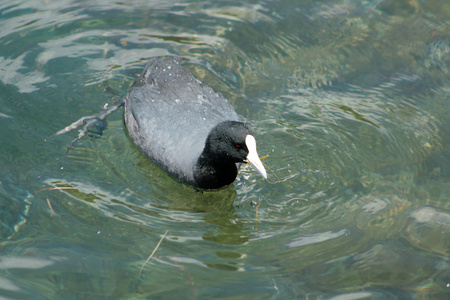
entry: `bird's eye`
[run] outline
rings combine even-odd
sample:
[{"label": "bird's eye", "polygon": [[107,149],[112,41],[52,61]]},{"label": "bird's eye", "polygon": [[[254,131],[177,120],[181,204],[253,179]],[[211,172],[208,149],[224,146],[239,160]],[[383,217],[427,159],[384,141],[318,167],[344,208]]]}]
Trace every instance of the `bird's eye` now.
[{"label": "bird's eye", "polygon": [[242,146],[239,144],[237,143],[235,144],[236,148],[240,149]]}]

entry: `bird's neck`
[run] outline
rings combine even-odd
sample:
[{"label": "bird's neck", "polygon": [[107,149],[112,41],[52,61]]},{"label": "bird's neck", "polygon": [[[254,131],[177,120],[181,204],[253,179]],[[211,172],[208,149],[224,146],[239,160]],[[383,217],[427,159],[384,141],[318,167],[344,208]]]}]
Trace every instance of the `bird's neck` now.
[{"label": "bird's neck", "polygon": [[215,159],[211,159],[207,152],[204,151],[199,158],[195,166],[194,174],[196,182],[197,182],[200,188],[211,189],[216,189],[221,187],[227,185],[231,184],[236,178],[237,174],[237,168],[235,163],[231,161],[224,160],[216,158]]}]

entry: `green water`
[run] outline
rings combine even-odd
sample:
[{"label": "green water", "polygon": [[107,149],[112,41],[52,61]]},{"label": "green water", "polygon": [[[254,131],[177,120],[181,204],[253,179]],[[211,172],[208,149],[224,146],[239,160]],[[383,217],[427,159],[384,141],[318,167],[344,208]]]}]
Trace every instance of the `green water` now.
[{"label": "green water", "polygon": [[[450,7],[447,1],[186,1],[90,1],[0,0],[0,299],[446,299],[450,294],[450,129]],[[224,94],[255,133],[259,153],[272,171],[267,182],[255,171],[245,166],[234,184],[217,192],[199,192],[170,178],[138,152],[125,133],[121,110],[108,117],[108,128],[101,138],[85,138],[68,154],[65,147],[77,135],[77,131],[53,138],[53,134],[82,116],[98,113],[103,105],[120,100],[149,58],[162,55],[182,56],[188,69],[198,78]],[[169,230],[151,259],[143,265],[167,230]]]}]

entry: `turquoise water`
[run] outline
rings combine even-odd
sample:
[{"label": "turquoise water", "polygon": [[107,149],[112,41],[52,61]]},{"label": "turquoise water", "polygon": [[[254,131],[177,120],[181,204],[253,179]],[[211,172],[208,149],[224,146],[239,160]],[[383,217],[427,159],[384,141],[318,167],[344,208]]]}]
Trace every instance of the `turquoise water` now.
[{"label": "turquoise water", "polygon": [[[0,198],[0,299],[417,299],[446,299],[450,293],[450,154],[449,150],[450,134],[450,7],[447,1],[187,1],[86,1],[0,0]],[[138,152],[125,133],[121,110],[108,117],[109,126],[101,138],[86,138],[67,154],[65,146],[78,134],[74,132],[53,138],[53,134],[82,116],[98,113],[103,105],[120,100],[150,57],[170,54],[182,57],[192,74],[226,96],[256,135],[260,155],[272,171],[268,183],[249,167],[243,168],[234,184],[219,191],[201,193],[170,178]],[[149,262],[143,265],[167,230],[169,230]]]}]

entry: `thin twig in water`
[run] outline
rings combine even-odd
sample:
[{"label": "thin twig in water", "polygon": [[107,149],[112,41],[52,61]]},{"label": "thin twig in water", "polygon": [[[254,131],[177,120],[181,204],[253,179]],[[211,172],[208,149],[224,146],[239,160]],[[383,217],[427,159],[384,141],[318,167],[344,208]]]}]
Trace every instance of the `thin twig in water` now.
[{"label": "thin twig in water", "polygon": [[[262,162],[265,167],[274,175],[275,179],[275,180],[268,179],[269,182],[274,183],[280,181],[282,181],[288,178],[289,177],[279,178],[276,174],[268,165],[263,162]],[[261,156],[261,160],[266,158],[270,156],[268,155],[266,155],[262,157]]]},{"label": "thin twig in water", "polygon": [[263,162],[263,165],[275,176],[276,180],[279,180],[278,176],[277,176],[273,170],[266,164]]},{"label": "thin twig in water", "polygon": [[53,208],[49,199],[47,198],[46,197],[46,201],[51,213],[51,216],[57,216],[57,215],[53,209]]},{"label": "thin twig in water", "polygon": [[[273,170],[266,164],[261,160],[265,159],[269,157],[268,153],[267,155],[260,157],[260,159],[263,164],[275,177],[276,178],[275,181],[271,180],[270,178],[268,179],[267,180],[272,183],[276,182],[280,180]],[[251,163],[248,162],[246,163],[239,168],[242,169]]]},{"label": "thin twig in water", "polygon": [[273,288],[278,292],[276,293],[280,293],[280,292],[278,288],[274,279],[272,279],[273,284]]},{"label": "thin twig in water", "polygon": [[172,227],[172,226],[168,228],[159,241],[153,251],[141,267],[139,273],[139,278],[141,275],[142,271],[144,267],[149,261],[153,256],[159,247],[165,237]]},{"label": "thin twig in water", "polygon": [[[275,173],[268,165],[263,162],[262,162],[265,167],[275,176],[276,180],[279,180],[278,176]],[[267,155],[264,156],[260,158],[262,160],[269,157],[268,153]]]}]

